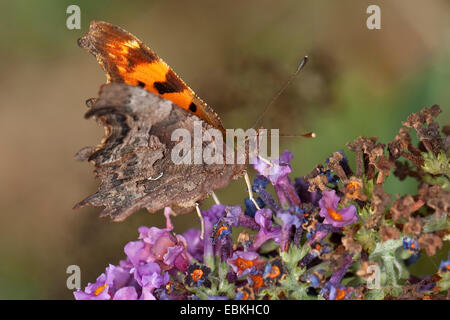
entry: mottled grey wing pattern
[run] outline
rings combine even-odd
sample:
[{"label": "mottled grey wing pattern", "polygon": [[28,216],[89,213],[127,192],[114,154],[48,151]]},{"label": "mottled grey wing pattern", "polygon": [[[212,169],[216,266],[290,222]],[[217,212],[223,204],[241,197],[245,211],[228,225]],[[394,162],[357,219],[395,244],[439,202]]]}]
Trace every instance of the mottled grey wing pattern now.
[{"label": "mottled grey wing pattern", "polygon": [[[97,192],[77,204],[75,208],[91,205],[97,207],[104,206],[101,216],[109,216],[115,221],[121,221],[137,210],[145,207],[151,214],[169,205],[178,214],[191,211],[197,202],[207,198],[212,191],[227,186],[231,180],[241,176],[245,165],[174,164],[171,158],[171,152],[176,143],[171,140],[172,131],[180,127],[189,130],[193,138],[194,122],[200,119],[169,101],[138,87],[124,84],[110,83],[102,86],[98,97],[86,114],[86,118],[95,117],[99,123],[105,127],[106,134],[100,145],[96,148],[91,147],[83,148],[76,156],[78,160],[87,160],[95,164],[95,175],[102,181]],[[202,129],[206,130],[213,127],[202,121]]]}]

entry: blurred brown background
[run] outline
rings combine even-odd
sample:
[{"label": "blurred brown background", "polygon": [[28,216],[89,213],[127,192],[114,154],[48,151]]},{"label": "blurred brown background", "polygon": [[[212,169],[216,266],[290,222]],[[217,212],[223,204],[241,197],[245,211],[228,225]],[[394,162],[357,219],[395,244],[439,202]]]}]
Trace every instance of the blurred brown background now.
[{"label": "blurred brown background", "polygon": [[[137,227],[141,225],[165,225],[161,214],[136,213],[121,224],[98,219],[99,209],[71,210],[74,204],[96,190],[98,183],[93,177],[91,164],[75,162],[73,156],[81,147],[98,144],[104,131],[92,121],[84,120],[85,100],[95,96],[105,77],[95,58],[76,46],[76,40],[87,31],[90,20],[104,20],[121,26],[134,34],[155,51],[206,101],[221,115],[226,128],[246,128],[251,126],[271,97],[295,69],[302,56],[309,55],[311,61],[263,119],[266,128],[279,128],[283,134],[298,134],[314,130],[319,137],[314,140],[287,138],[281,140],[281,147],[295,152],[293,177],[308,173],[315,165],[336,150],[346,150],[345,143],[360,135],[377,136],[384,142],[392,141],[402,121],[409,114],[436,103],[442,106],[441,124],[449,123],[450,37],[450,4],[446,0],[340,1],[258,0],[236,1],[55,1],[18,1],[1,3],[0,58],[0,153],[1,182],[0,189],[0,298],[72,299],[72,294],[66,287],[66,266],[73,264],[81,266],[83,286],[97,277],[110,262],[114,264],[124,257],[123,246],[137,237]],[[224,204],[242,204],[246,195],[244,182],[240,180],[216,193]],[[72,3],[81,7],[82,30],[68,30],[66,9]],[[366,9],[370,3],[381,6],[381,30],[368,30]],[[416,190],[414,181],[399,183],[390,177],[389,192],[402,194]],[[411,270],[418,275],[436,271],[438,262],[425,258]],[[174,219],[179,233],[196,224],[195,216],[191,214]],[[446,255],[448,245],[439,256]]]}]

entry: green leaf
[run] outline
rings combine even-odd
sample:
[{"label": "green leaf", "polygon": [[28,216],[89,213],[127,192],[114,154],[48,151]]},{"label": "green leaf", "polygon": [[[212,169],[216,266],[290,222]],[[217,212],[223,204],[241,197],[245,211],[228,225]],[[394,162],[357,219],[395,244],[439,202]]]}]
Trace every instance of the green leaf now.
[{"label": "green leaf", "polygon": [[450,178],[450,165],[449,160],[446,155],[442,150],[436,157],[432,152],[425,153],[421,153],[424,159],[424,165],[421,167],[424,171],[433,175],[444,175]]},{"label": "green leaf", "polygon": [[260,253],[263,254],[274,251],[279,248],[279,245],[272,239],[269,240],[263,243],[259,250]]},{"label": "green leaf", "polygon": [[446,271],[443,272],[439,274],[442,278],[443,279],[439,280],[438,285],[441,289],[441,292],[444,292],[449,290],[450,288],[450,272]]},{"label": "green leaf", "polygon": [[370,229],[362,228],[356,232],[355,236],[355,240],[362,245],[362,247],[370,252],[374,249],[378,242],[380,241],[378,232],[374,229]]},{"label": "green leaf", "polygon": [[439,185],[442,189],[446,191],[450,191],[450,181],[447,177],[443,176],[436,176],[428,175],[424,175],[423,178],[423,180],[427,183],[431,185]]},{"label": "green leaf", "polygon": [[362,190],[365,195],[367,195],[368,199],[370,200],[372,197],[373,189],[374,185],[374,181],[371,179],[367,181],[366,178],[367,177],[364,177],[363,184],[363,190]]},{"label": "green leaf", "polygon": [[436,156],[431,152],[425,153],[421,153],[424,158],[424,164],[421,168],[426,172],[430,175],[425,175],[423,179],[426,182],[433,185],[439,185],[445,190],[450,191],[450,164],[446,154],[442,151]]},{"label": "green leaf", "polygon": [[364,297],[366,301],[367,300],[383,300],[385,293],[383,289],[372,289],[367,292]]},{"label": "green leaf", "polygon": [[408,275],[408,272],[404,265],[402,261],[398,259],[396,252],[403,244],[401,239],[393,240],[395,239],[391,239],[384,242],[380,242],[376,244],[375,248],[369,257],[369,261],[377,261],[382,269],[382,273],[381,282],[388,286],[397,287],[397,283],[399,279],[403,278]]},{"label": "green leaf", "polygon": [[423,231],[427,233],[432,232],[439,230],[446,230],[450,229],[450,218],[448,218],[445,214],[440,217],[439,217],[435,214],[434,214],[430,216],[423,219],[426,221],[424,226],[423,227]]},{"label": "green leaf", "polygon": [[282,259],[289,271],[291,271],[295,268],[296,268],[301,259],[308,253],[309,249],[309,247],[307,243],[306,243],[302,246],[298,246],[293,244],[289,247],[288,252],[281,252],[280,254]]}]

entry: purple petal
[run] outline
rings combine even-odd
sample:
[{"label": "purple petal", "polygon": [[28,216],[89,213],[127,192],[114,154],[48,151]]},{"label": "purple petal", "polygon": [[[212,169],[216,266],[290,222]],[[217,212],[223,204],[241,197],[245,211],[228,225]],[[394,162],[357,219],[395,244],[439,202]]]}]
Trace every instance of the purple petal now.
[{"label": "purple petal", "polygon": [[138,296],[138,295],[135,288],[130,286],[128,287],[124,287],[118,290],[115,294],[113,298],[113,300],[137,300]]},{"label": "purple petal", "polygon": [[150,250],[146,247],[146,244],[142,241],[134,241],[127,243],[124,248],[124,251],[128,258],[130,262],[134,265],[139,265],[139,263],[143,261],[146,262],[150,259],[151,259],[151,254]]},{"label": "purple petal", "polygon": [[319,205],[321,209],[326,209],[330,208],[334,210],[336,210],[337,207],[340,199],[339,198],[336,194],[335,190],[330,190],[332,191],[323,191],[322,193],[322,197],[319,201]]},{"label": "purple petal", "polygon": [[110,264],[108,268],[106,270],[106,282],[108,285],[112,294],[113,293],[115,292],[126,285],[131,279],[131,274],[130,276],[129,270],[127,270],[119,266],[115,266]]},{"label": "purple petal", "polygon": [[203,251],[204,245],[203,240],[200,239],[201,232],[199,229],[191,228],[186,231],[183,235],[186,240],[187,244],[187,250],[189,254],[193,256],[196,260],[201,261],[202,261],[203,257]]},{"label": "purple petal", "polygon": [[341,227],[357,222],[358,218],[356,211],[356,207],[354,205],[350,205],[337,211],[337,207],[339,202],[339,198],[334,190],[330,191],[324,191],[322,197],[319,201],[320,210],[319,215],[324,218],[323,224],[330,224],[336,227]]},{"label": "purple petal", "polygon": [[[149,280],[148,276],[154,276],[152,275],[160,276],[161,269],[159,265],[157,263],[153,262],[148,262],[148,263],[140,265],[133,269],[134,275],[134,277],[140,286],[142,286],[147,285]],[[144,283],[144,277],[147,282]]]},{"label": "purple petal", "polygon": [[255,221],[260,227],[265,229],[269,228],[272,224],[272,211],[269,209],[259,209],[255,214],[255,218],[254,216]]}]

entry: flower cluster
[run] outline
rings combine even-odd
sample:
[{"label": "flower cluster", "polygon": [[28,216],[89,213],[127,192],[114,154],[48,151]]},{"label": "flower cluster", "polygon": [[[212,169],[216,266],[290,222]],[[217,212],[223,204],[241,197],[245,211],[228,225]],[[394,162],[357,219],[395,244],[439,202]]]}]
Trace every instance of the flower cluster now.
[{"label": "flower cluster", "polygon": [[[334,299],[449,299],[450,275],[450,258],[441,262],[436,274],[425,277],[411,276],[407,268],[423,255],[434,256],[450,238],[450,169],[447,156],[450,144],[449,127],[445,126],[442,135],[434,118],[441,112],[437,105],[408,117],[395,139],[386,146],[373,138],[360,137],[346,146],[355,153],[356,167],[353,171],[344,152],[340,151],[333,154],[309,174],[292,182],[290,177],[292,153],[285,151],[277,160],[255,159],[253,166],[258,173],[251,187],[256,199],[245,198],[244,207],[217,204],[202,212],[203,232],[198,229],[189,229],[183,235],[173,233],[170,208],[165,208],[166,228],[139,227],[139,240],[127,243],[124,250],[127,257],[117,266],[111,265],[97,278],[96,282],[74,293],[76,299]],[[393,197],[384,190],[384,182],[392,173],[401,180],[411,177],[418,181],[418,194]],[[417,131],[419,146],[413,146],[408,127]]]}]

